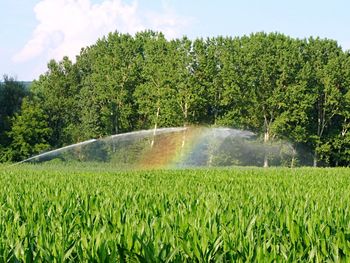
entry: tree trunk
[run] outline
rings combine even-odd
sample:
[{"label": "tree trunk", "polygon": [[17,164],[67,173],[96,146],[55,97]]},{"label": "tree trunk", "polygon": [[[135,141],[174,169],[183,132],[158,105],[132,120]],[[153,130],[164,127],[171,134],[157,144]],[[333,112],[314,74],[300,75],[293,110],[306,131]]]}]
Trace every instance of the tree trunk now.
[{"label": "tree trunk", "polygon": [[[268,161],[268,154],[269,154],[266,146],[265,150],[264,159],[264,163],[263,167],[267,167],[269,166]],[[267,129],[264,134],[264,141],[265,147],[266,145],[269,140],[270,135],[268,129]]]},{"label": "tree trunk", "polygon": [[296,154],[296,150],[294,146],[292,146],[292,157],[291,164],[291,168],[294,168],[295,167],[296,157],[295,159]]},{"label": "tree trunk", "polygon": [[153,132],[153,137],[151,143],[151,147],[152,149],[154,144],[156,132],[157,128],[158,120],[160,111],[160,107],[158,106],[156,115],[156,119]]},{"label": "tree trunk", "polygon": [[180,158],[181,162],[182,162],[186,161],[184,160],[185,156],[185,147],[187,134],[185,133],[187,133],[187,129],[185,124],[184,123],[184,128],[185,128],[182,133],[182,140],[180,154]]},{"label": "tree trunk", "polygon": [[186,125],[188,121],[188,104],[189,103],[185,102],[184,109],[184,114],[185,124],[183,125]]},{"label": "tree trunk", "polygon": [[181,148],[184,148],[186,139],[187,128],[186,130],[188,115],[188,106],[187,101],[184,106],[184,118],[185,120],[183,125],[185,129],[184,128],[182,140],[182,144]]},{"label": "tree trunk", "polygon": [[[113,110],[112,117],[112,118],[114,129],[115,134],[118,134],[119,133],[118,124],[118,115],[114,108]],[[116,152],[116,146],[115,139],[112,139],[113,147],[112,151],[115,152]]]},{"label": "tree trunk", "polygon": [[289,167],[294,168],[295,164],[295,158],[293,154],[291,162],[291,166]]},{"label": "tree trunk", "polygon": [[115,124],[114,128],[115,130],[115,134],[118,134],[119,133],[118,124],[118,116],[116,116],[115,120]]},{"label": "tree trunk", "polygon": [[185,124],[184,127],[185,128],[183,132],[182,141],[181,149],[182,148],[183,149],[185,145],[186,139],[186,137],[187,129]]},{"label": "tree trunk", "polygon": [[318,163],[318,155],[316,151],[314,152],[313,161],[313,167],[317,167]]},{"label": "tree trunk", "polygon": [[265,153],[264,160],[264,166],[262,167],[266,168],[270,165],[268,165],[268,160],[267,153]]}]

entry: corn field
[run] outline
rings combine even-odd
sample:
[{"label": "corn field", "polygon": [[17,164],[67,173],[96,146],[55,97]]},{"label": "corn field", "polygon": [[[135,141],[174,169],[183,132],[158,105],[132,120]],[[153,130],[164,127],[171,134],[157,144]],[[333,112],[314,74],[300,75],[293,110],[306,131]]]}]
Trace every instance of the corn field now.
[{"label": "corn field", "polygon": [[106,168],[79,168],[60,166],[23,165],[11,168],[0,167],[0,262],[71,262],[239,262],[350,261],[350,169],[314,169],[310,168],[290,169],[261,169],[257,168],[137,171],[119,172]]}]

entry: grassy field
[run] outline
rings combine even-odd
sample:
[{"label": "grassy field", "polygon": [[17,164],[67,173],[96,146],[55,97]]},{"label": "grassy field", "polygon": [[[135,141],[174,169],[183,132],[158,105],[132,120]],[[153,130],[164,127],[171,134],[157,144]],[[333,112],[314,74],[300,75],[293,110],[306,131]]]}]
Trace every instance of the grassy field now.
[{"label": "grassy field", "polygon": [[265,169],[253,168],[178,170],[119,172],[109,167],[48,165],[25,165],[8,168],[0,165],[0,262],[15,261],[46,261],[129,262],[230,262],[313,261],[350,261],[350,169],[314,169],[310,168],[288,169]]}]

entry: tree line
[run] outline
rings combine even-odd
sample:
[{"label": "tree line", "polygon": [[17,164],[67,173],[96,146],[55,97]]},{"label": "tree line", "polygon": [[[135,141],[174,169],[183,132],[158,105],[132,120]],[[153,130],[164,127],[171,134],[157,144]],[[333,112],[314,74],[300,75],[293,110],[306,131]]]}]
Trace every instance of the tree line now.
[{"label": "tree line", "polygon": [[289,141],[297,154],[299,164],[303,165],[305,151],[313,154],[313,165],[350,166],[350,56],[348,51],[344,51],[334,40],[317,38],[295,39],[280,33],[266,33],[262,32],[240,37],[221,37],[191,40],[185,37],[168,41],[161,32],[143,31],[133,36],[116,32],[100,39],[93,45],[82,49],[74,64],[67,56],[60,61],[51,60],[48,64],[48,70],[32,83],[30,91],[23,90],[15,103],[1,99],[7,96],[3,90],[12,81],[7,79],[0,86],[1,133],[0,147],[1,161],[18,161],[40,152],[92,138],[100,138],[108,135],[143,129],[188,125],[206,125],[223,126],[249,130],[259,134],[265,143],[280,139]]}]

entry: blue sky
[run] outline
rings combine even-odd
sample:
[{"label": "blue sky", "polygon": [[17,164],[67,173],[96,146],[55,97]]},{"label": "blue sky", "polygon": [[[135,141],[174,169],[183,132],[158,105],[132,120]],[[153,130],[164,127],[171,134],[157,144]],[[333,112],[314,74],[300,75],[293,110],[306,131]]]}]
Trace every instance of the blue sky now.
[{"label": "blue sky", "polygon": [[283,0],[248,0],[244,1],[228,0],[130,0],[0,0],[0,74],[8,74],[16,77],[20,80],[33,80],[46,71],[46,63],[52,58],[60,60],[65,54],[74,60],[81,47],[92,44],[101,36],[111,31],[128,32],[132,34],[140,30],[148,28],[164,32],[168,38],[179,37],[186,35],[191,38],[222,35],[239,36],[259,31],[272,32],[280,32],[290,36],[302,38],[311,36],[334,39],[346,50],[350,49],[350,1],[344,0]]}]

